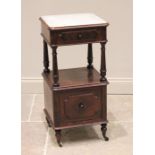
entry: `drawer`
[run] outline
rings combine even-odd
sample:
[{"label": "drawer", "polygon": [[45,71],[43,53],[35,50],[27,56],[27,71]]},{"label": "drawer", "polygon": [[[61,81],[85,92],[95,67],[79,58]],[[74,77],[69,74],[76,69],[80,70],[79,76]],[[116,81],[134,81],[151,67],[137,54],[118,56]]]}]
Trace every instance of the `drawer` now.
[{"label": "drawer", "polygon": [[50,41],[56,45],[61,45],[76,44],[92,42],[97,42],[101,41],[106,40],[106,29],[105,27],[101,28],[100,27],[98,28],[89,28],[89,29],[87,28],[71,30],[61,30],[61,31],[59,30],[51,32],[51,37],[52,41]]},{"label": "drawer", "polygon": [[106,113],[105,115],[106,109],[106,101],[103,100],[102,96],[106,94],[103,93],[103,87],[96,87],[94,88],[85,89],[77,90],[79,89],[65,91],[61,93],[59,91],[60,97],[59,95],[60,106],[59,104],[60,109],[59,114],[59,120],[61,123],[59,124],[63,125],[78,124],[84,122],[93,122],[93,120],[96,121],[102,121],[106,120]]}]

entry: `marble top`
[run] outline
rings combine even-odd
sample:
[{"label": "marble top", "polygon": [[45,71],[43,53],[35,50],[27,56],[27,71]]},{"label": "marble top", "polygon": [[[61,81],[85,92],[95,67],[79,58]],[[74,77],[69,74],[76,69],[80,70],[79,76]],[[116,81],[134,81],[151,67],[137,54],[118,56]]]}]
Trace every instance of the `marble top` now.
[{"label": "marble top", "polygon": [[53,15],[41,16],[40,19],[45,22],[48,26],[49,27],[53,29],[55,28],[66,27],[82,26],[95,25],[108,25],[108,23],[104,20],[94,14],[90,13],[80,13],[78,14],[69,14],[57,15]]}]

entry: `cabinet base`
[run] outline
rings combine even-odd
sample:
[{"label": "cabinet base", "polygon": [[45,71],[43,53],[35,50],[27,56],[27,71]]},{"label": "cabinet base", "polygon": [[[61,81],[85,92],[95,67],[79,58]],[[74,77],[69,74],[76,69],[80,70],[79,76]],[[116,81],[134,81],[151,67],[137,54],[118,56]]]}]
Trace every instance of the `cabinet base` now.
[{"label": "cabinet base", "polygon": [[93,123],[89,123],[82,125],[78,125],[66,127],[54,127],[54,125],[51,119],[50,118],[48,113],[46,109],[44,109],[45,116],[48,126],[48,127],[52,127],[55,132],[55,136],[58,144],[58,146],[62,147],[62,143],[61,138],[62,140],[61,130],[66,128],[70,128],[84,126],[94,125],[98,125],[101,124],[101,129],[104,140],[107,141],[110,139],[106,136],[107,126],[108,121],[100,122]]}]

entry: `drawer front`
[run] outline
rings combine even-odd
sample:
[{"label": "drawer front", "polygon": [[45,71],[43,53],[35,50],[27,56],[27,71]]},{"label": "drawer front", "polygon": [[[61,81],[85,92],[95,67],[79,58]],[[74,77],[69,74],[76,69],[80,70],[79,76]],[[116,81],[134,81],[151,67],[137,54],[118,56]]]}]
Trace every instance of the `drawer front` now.
[{"label": "drawer front", "polygon": [[56,45],[60,45],[77,44],[91,42],[97,42],[106,40],[106,28],[104,27],[100,28],[100,27],[98,28],[91,28],[87,29],[85,28],[81,29],[69,30],[64,30],[58,31],[58,30],[51,33],[52,43],[54,43]]},{"label": "drawer front", "polygon": [[59,124],[60,126],[73,125],[84,123],[90,122],[105,121],[106,119],[106,101],[104,97],[106,94],[106,92],[103,93],[103,88],[99,87],[97,88],[86,89],[76,90],[72,90],[61,92],[59,98],[60,103],[59,108]]}]

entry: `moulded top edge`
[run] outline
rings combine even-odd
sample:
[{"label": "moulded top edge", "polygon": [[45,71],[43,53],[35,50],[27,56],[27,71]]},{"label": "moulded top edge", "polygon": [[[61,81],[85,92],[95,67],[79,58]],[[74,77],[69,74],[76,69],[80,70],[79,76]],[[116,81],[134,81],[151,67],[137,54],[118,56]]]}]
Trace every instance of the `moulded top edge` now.
[{"label": "moulded top edge", "polygon": [[40,19],[42,21],[51,29],[56,29],[73,27],[82,27],[99,26],[107,26],[110,24],[103,19],[99,17],[94,14],[90,13],[79,13],[77,14],[71,14],[57,15],[53,15],[41,16]]}]

